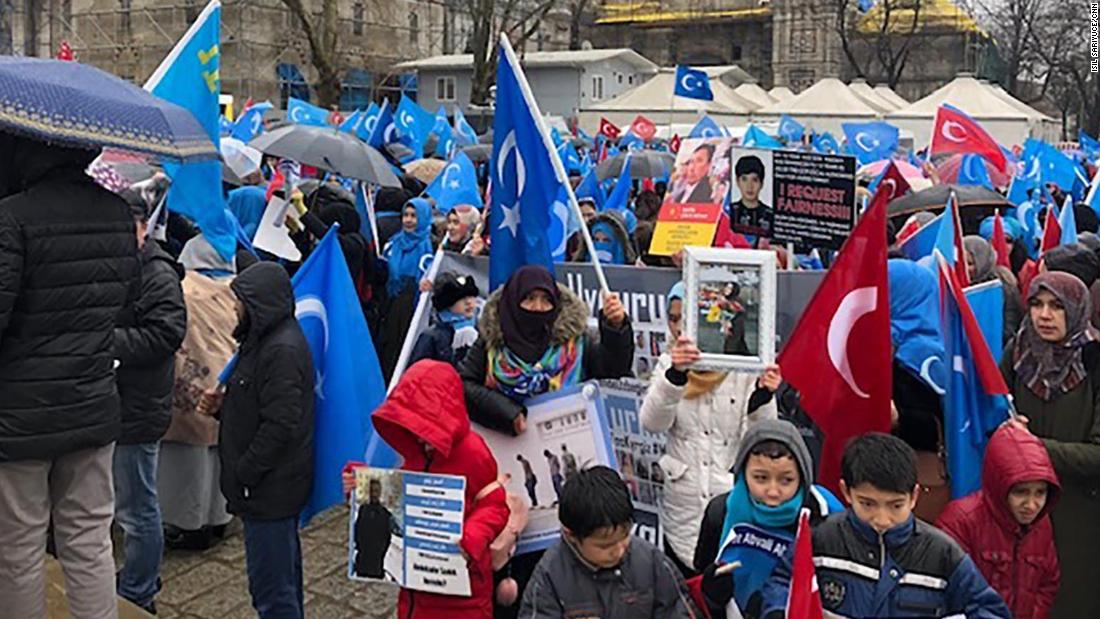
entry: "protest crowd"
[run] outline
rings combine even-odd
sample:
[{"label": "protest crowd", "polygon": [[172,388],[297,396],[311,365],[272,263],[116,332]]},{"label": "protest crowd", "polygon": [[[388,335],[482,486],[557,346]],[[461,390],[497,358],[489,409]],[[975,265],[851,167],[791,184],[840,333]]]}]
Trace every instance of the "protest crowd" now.
[{"label": "protest crowd", "polygon": [[[698,618],[941,617],[1047,619],[1100,617],[1100,594],[1090,569],[1100,552],[1100,178],[1100,143],[1083,133],[1072,151],[1035,139],[1001,146],[961,110],[941,108],[933,135],[952,122],[954,139],[908,149],[882,138],[869,150],[853,125],[842,143],[784,117],[777,136],[753,126],[742,138],[702,133],[660,141],[644,116],[624,130],[604,120],[597,135],[548,129],[508,43],[501,41],[493,124],[479,135],[458,111],[431,113],[407,98],[339,117],[299,100],[284,124],[265,119],[271,104],[250,103],[232,120],[180,93],[193,92],[169,66],[143,90],[76,62],[0,59],[0,97],[22,96],[24,110],[55,104],[59,92],[90,101],[57,114],[94,114],[124,88],[123,130],[85,118],[49,125],[46,114],[0,119],[0,616],[46,617],[44,557],[57,557],[72,617],[115,617],[120,597],[155,615],[163,555],[217,546],[234,517],[242,522],[249,595],[259,618],[304,618],[301,527],[324,509],[348,510],[348,577],[365,586],[399,587],[397,617],[408,618]],[[796,155],[847,171],[828,185],[800,184],[772,162]],[[936,163],[953,156],[973,157],[1008,180],[1001,187],[985,176],[942,183]],[[968,184],[986,185],[1000,202],[974,206],[959,196]],[[622,385],[633,386],[630,438],[621,433]],[[808,238],[792,232],[831,219],[830,233]],[[661,282],[658,295],[623,287],[637,281]],[[673,216],[694,204],[706,222]],[[914,192],[904,167],[931,188]],[[897,205],[938,192],[907,211]]]}]

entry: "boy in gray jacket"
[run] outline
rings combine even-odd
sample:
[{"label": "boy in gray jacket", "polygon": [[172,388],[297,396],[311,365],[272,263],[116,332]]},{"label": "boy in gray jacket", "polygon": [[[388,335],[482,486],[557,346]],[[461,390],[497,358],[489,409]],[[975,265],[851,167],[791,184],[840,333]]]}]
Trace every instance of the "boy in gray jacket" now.
[{"label": "boy in gray jacket", "polygon": [[550,619],[596,617],[603,619],[671,619],[694,618],[696,613],[688,596],[679,572],[660,551],[643,540],[632,538],[633,508],[629,492],[616,471],[601,465],[581,472],[569,479],[562,490],[558,513],[562,528],[562,540],[546,552],[540,561],[525,592],[519,619]]}]

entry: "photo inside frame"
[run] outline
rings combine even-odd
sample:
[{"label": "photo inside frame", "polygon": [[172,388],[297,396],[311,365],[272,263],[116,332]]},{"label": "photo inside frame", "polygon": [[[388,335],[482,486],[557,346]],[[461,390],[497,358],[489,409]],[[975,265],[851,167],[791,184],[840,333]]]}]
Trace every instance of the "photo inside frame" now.
[{"label": "photo inside frame", "polygon": [[354,579],[382,580],[398,584],[403,578],[402,561],[404,508],[401,473],[396,471],[362,468],[356,470],[356,483],[351,515],[350,562],[350,574]]},{"label": "photo inside frame", "polygon": [[761,274],[757,268],[751,267],[700,263],[697,287],[698,306],[696,310],[698,330],[696,343],[702,353],[712,354],[758,356],[760,347]]}]

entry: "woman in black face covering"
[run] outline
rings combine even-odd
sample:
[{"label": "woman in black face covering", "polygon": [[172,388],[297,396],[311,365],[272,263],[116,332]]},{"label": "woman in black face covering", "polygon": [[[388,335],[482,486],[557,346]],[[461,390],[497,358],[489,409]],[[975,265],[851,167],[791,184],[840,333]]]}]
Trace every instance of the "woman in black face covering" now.
[{"label": "woman in black face covering", "polygon": [[502,288],[492,295],[485,306],[479,324],[479,337],[458,369],[464,380],[467,408],[471,420],[498,431],[517,434],[524,430],[526,410],[523,404],[528,398],[597,378],[616,378],[630,375],[634,352],[634,341],[630,322],[616,294],[606,295],[599,318],[599,339],[587,333],[588,309],[580,299],[564,286],[558,285],[546,268],[530,265],[518,269]]}]

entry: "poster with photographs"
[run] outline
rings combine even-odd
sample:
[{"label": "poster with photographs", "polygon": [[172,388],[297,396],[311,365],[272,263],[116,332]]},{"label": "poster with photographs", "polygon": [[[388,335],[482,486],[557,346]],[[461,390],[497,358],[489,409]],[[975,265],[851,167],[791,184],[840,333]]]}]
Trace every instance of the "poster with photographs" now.
[{"label": "poster with photographs", "polygon": [[666,435],[647,432],[641,425],[640,412],[649,381],[634,378],[600,380],[600,388],[610,428],[615,455],[622,475],[630,491],[635,511],[634,535],[646,540],[659,548],[663,548],[663,536],[658,522],[663,500],[664,474],[658,463],[665,451]]},{"label": "poster with photographs", "polygon": [[410,589],[448,595],[467,596],[471,594],[468,569],[459,547],[462,534],[465,499],[465,479],[461,477],[362,467],[355,470],[355,489],[350,498],[349,559],[348,575],[354,580],[384,581]]},{"label": "poster with photographs", "polygon": [[686,335],[695,341],[702,354],[694,367],[698,369],[759,371],[774,361],[775,353],[776,280],[776,257],[773,251],[688,247],[685,251],[685,293],[684,310]]},{"label": "poster with photographs", "polygon": [[722,214],[722,206],[728,194],[731,179],[729,153],[733,143],[732,138],[715,137],[711,138],[696,138],[684,140],[677,155],[674,168],[670,175],[668,190],[656,223],[649,250],[651,254],[669,256],[676,254],[686,245],[711,245]]},{"label": "poster with photographs", "polygon": [[731,226],[735,232],[764,237],[780,243],[793,243],[805,251],[812,247],[839,250],[854,226],[857,215],[855,187],[856,160],[852,157],[808,152],[734,147],[730,151],[732,178],[730,193],[730,208]]},{"label": "poster with photographs", "polygon": [[527,429],[522,435],[512,437],[475,425],[475,429],[486,441],[497,462],[500,475],[507,478],[506,493],[522,497],[530,508],[528,522],[517,543],[516,554],[522,554],[546,549],[560,538],[560,524],[557,514],[557,506],[562,487],[571,477],[584,468],[601,465],[617,468],[603,409],[603,400],[597,383],[591,382],[534,398],[525,403],[527,410]]}]

